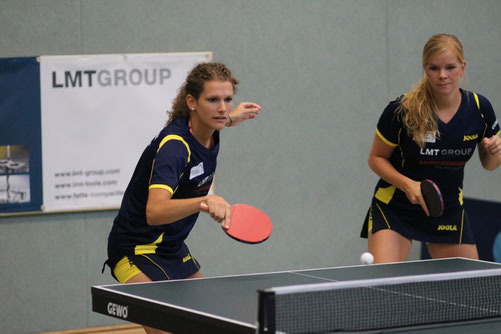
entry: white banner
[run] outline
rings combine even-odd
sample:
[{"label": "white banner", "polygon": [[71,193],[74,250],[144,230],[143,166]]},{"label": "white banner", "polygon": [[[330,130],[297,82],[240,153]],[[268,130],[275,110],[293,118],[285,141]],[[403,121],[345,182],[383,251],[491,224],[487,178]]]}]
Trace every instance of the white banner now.
[{"label": "white banner", "polygon": [[211,61],[212,56],[210,52],[198,53],[141,54],[64,56],[40,56],[43,190],[44,211],[66,211],[118,207],[140,155],[144,148],[166,123],[172,103],[189,70],[197,63]]}]

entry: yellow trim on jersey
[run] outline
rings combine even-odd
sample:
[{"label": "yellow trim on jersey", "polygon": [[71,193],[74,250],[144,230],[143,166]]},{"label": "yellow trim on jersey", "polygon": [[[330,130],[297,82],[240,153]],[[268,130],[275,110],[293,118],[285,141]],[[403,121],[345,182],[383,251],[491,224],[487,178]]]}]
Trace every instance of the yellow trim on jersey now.
[{"label": "yellow trim on jersey", "polygon": [[379,188],[376,193],[375,196],[375,198],[382,202],[386,204],[390,204],[389,203],[393,197],[396,190],[396,187],[393,185],[390,186],[385,188]]},{"label": "yellow trim on jersey", "polygon": [[459,244],[463,243],[462,242],[463,227],[464,225],[464,208],[462,211],[461,226],[460,236],[459,240]]},{"label": "yellow trim on jersey", "polygon": [[383,212],[379,205],[376,202],[376,205],[381,213],[381,214],[385,221],[387,225],[388,229],[391,229],[390,225]]},{"label": "yellow trim on jersey", "polygon": [[140,245],[136,245],[135,250],[135,255],[153,254],[155,253],[158,246],[158,244],[162,242],[164,233],[162,233],[154,242],[150,244]]},{"label": "yellow trim on jersey", "polygon": [[[177,135],[168,135],[162,139],[157,150],[157,153],[166,142],[170,140],[178,140],[182,142],[185,146],[188,152],[187,165],[190,161],[191,157],[191,152],[190,148],[188,144],[181,136]],[[156,184],[154,184],[149,186],[149,190],[154,188],[159,189],[163,189],[169,191],[172,195],[177,189],[177,188],[173,190],[172,188],[166,185]],[[153,174],[153,170],[155,163],[155,158],[152,163],[152,165],[150,174],[149,183],[151,183],[151,179]],[[183,174],[182,174],[178,177],[181,178]]]},{"label": "yellow trim on jersey", "polygon": [[461,206],[463,206],[463,191],[462,189],[458,187],[459,191],[458,198],[458,200]]},{"label": "yellow trim on jersey", "polygon": [[[486,132],[488,128],[487,123],[485,123],[484,130],[482,134],[482,138],[485,138]],[[483,115],[482,116],[483,118]]]},{"label": "yellow trim on jersey", "polygon": [[151,167],[150,176],[148,182],[148,184],[151,184],[151,180],[153,175],[153,168],[155,165],[155,163],[156,159],[153,159]]},{"label": "yellow trim on jersey", "polygon": [[[477,107],[480,111],[480,108],[479,99],[477,94],[473,92],[474,97],[477,105]],[[483,118],[483,115],[482,116]]]},{"label": "yellow trim on jersey", "polygon": [[153,184],[149,186],[149,190],[154,189],[163,189],[168,191],[172,194],[174,193],[174,189],[173,191],[172,188],[166,185],[158,184]]},{"label": "yellow trim on jersey", "polygon": [[[476,93],[472,92],[473,96],[474,94],[474,99],[475,99],[478,110],[480,110],[480,105],[478,95]],[[485,123],[484,128],[484,130],[482,134],[482,138],[484,138],[488,127],[487,124],[488,123]],[[480,112],[481,117],[484,119],[486,119],[485,118],[482,112]]]},{"label": "yellow trim on jersey", "polygon": [[[405,159],[403,150],[401,148],[400,152],[401,156],[401,167],[404,167],[405,163]],[[401,142],[401,134],[402,128],[400,128],[398,134],[398,146],[400,146]]]},{"label": "yellow trim on jersey", "polygon": [[177,135],[166,135],[168,136],[164,137],[160,143],[158,148],[157,151],[158,152],[165,143],[170,140],[178,140],[182,142],[185,145],[188,152],[188,164],[190,161],[191,155],[191,151],[189,146],[188,144],[181,136]]},{"label": "yellow trim on jersey", "polygon": [[392,147],[395,147],[399,145],[393,143],[389,141],[382,135],[378,129],[376,129],[376,133],[379,138],[388,145]]},{"label": "yellow trim on jersey", "polygon": [[140,273],[142,273],[141,271],[137,266],[130,262],[127,256],[124,256],[115,266],[113,269],[113,272],[115,276],[120,283],[125,283],[135,276]]}]

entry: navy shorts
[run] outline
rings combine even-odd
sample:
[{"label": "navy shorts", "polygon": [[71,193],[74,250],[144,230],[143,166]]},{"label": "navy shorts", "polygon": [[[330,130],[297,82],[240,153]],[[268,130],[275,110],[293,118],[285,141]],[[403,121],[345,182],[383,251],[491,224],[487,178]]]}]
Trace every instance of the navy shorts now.
[{"label": "navy shorts", "polygon": [[470,225],[470,221],[463,207],[461,206],[444,210],[444,213],[439,217],[427,217],[423,210],[406,210],[393,207],[383,203],[376,199],[373,199],[371,206],[368,210],[360,236],[364,238],[368,238],[368,233],[374,233],[381,230],[388,229],[393,230],[406,238],[424,242],[466,244],[475,244],[475,240],[473,232]]},{"label": "navy shorts", "polygon": [[165,255],[150,254],[132,255],[127,255],[119,259],[110,259],[107,262],[111,269],[113,277],[123,284],[131,278],[141,272],[148,276],[152,281],[156,281],[176,279],[183,279],[188,277],[199,271],[200,266],[196,260],[191,254],[187,246],[183,243],[182,247],[178,251]]}]

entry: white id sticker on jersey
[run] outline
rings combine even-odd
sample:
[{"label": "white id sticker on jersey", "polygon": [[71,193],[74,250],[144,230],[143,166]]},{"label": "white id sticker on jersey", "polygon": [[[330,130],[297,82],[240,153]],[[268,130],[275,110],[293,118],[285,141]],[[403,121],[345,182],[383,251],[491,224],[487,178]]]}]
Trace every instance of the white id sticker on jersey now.
[{"label": "white id sticker on jersey", "polygon": [[196,166],[192,167],[190,171],[190,180],[198,176],[203,174],[204,172],[203,162],[202,162]]},{"label": "white id sticker on jersey", "polygon": [[435,132],[430,131],[426,133],[424,141],[427,143],[435,143],[436,141],[436,139]]}]

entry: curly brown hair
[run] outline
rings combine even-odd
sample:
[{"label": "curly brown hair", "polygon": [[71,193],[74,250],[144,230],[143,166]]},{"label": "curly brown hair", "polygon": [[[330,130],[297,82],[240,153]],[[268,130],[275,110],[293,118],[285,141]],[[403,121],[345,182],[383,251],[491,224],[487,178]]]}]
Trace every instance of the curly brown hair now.
[{"label": "curly brown hair", "polygon": [[169,118],[166,124],[168,124],[180,117],[190,117],[190,110],[186,102],[186,97],[188,94],[192,95],[195,99],[199,99],[204,87],[204,83],[212,80],[227,81],[231,83],[233,87],[233,92],[236,93],[239,82],[236,78],[233,77],[231,72],[227,67],[227,66],[221,63],[198,63],[189,73],[184,83],[179,90],[177,95],[173,102],[172,111],[169,112]]},{"label": "curly brown hair", "polygon": [[[419,82],[402,98],[401,104],[397,110],[398,114],[402,117],[403,122],[409,134],[413,136],[415,142],[422,148],[425,146],[425,139],[426,133],[431,132],[439,136],[436,112],[436,106],[431,87],[426,76],[427,75],[423,75]],[[423,67],[429,63],[432,57],[445,51],[450,50],[454,51],[460,63],[464,63],[463,49],[462,45],[456,36],[448,34],[437,34],[430,37],[423,49],[422,59]]]}]

